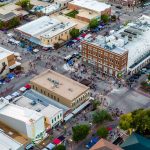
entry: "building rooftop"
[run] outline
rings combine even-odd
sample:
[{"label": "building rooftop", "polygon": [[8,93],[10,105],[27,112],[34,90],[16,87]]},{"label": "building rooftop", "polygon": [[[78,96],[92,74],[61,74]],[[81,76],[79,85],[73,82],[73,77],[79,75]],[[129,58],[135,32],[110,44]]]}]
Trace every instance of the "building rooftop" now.
[{"label": "building rooftop", "polygon": [[13,103],[22,107],[28,108],[36,111],[41,113],[45,116],[49,115],[49,117],[52,116],[59,111],[61,111],[63,110],[51,104],[48,104],[46,105],[41,102],[36,101],[35,99],[31,99],[27,97],[23,96],[19,96],[21,97],[17,97],[14,101]]},{"label": "building rooftop", "polygon": [[13,54],[14,53],[2,47],[0,47],[0,60],[5,58],[8,57],[8,56]]},{"label": "building rooftop", "polygon": [[0,149],[3,150],[16,150],[23,146],[23,145],[10,137],[3,132],[0,131]]},{"label": "building rooftop", "polygon": [[[85,29],[88,25],[88,23],[74,18],[66,16],[67,15],[59,15],[59,13],[54,13],[56,14],[52,14],[51,16],[61,21],[62,22],[72,22],[76,24],[77,24],[76,27],[77,29],[82,30],[80,29]],[[63,14],[64,14],[68,13],[66,11],[68,10],[64,9],[66,10],[62,10]]]},{"label": "building rooftop", "polygon": [[88,87],[77,82],[54,71],[50,70],[46,70],[46,71],[37,76],[32,79],[31,78],[31,83],[35,83],[35,84],[48,90],[52,91],[58,95],[59,95],[67,99],[72,101],[73,100],[84,92],[88,90],[89,89]]},{"label": "building rooftop", "polygon": [[99,16],[99,13],[95,12],[92,12],[88,10],[84,9],[80,9],[78,10],[79,14],[78,12],[77,16],[84,17],[88,18],[90,20]]},{"label": "building rooftop", "polygon": [[26,123],[27,124],[31,124],[32,122],[30,121],[34,120],[37,120],[43,116],[39,113],[35,111],[31,110],[27,108],[22,107],[12,104],[5,102],[5,99],[1,99],[0,104],[0,114],[3,115],[19,120],[20,120]]},{"label": "building rooftop", "polygon": [[90,150],[123,150],[123,149],[116,145],[115,145],[104,139],[100,139]]},{"label": "building rooftop", "polygon": [[34,6],[44,6],[44,7],[49,5],[51,3],[48,2],[36,0],[30,0],[30,3]]},{"label": "building rooftop", "polygon": [[27,14],[28,14],[28,12],[24,10],[22,10],[21,6],[15,5],[14,3],[10,3],[10,4],[5,5],[1,7],[0,8],[0,20],[5,21],[9,20],[19,15],[23,15],[23,16]]},{"label": "building rooftop", "polygon": [[76,26],[77,24],[73,22],[64,22],[66,23],[61,22],[61,23],[50,29],[46,32],[42,34],[41,33],[41,37],[48,38],[50,38],[55,36],[66,30],[67,30],[72,27]]},{"label": "building rooftop", "polygon": [[121,143],[121,147],[125,150],[135,150],[133,149],[138,150],[149,150],[150,148],[150,140],[138,134],[134,133],[128,137],[122,145]]},{"label": "building rooftop", "polygon": [[[69,109],[71,109],[66,106],[50,98],[43,95],[38,92],[35,92],[37,91],[31,89],[31,90],[26,91],[23,95],[24,97],[18,99],[20,100],[16,101],[16,104],[20,106],[26,107],[34,110],[42,110],[50,105],[52,105],[60,109],[62,109],[64,114],[69,110]],[[31,102],[34,101],[36,102],[36,105],[31,105]]]},{"label": "building rooftop", "polygon": [[113,52],[118,54],[122,54],[127,51],[128,51],[128,68],[132,67],[139,59],[144,58],[145,58],[145,56],[149,57],[150,51],[150,45],[149,41],[150,37],[150,17],[144,15],[138,19],[134,22],[133,23],[129,23],[127,26],[123,27],[118,31],[108,36],[100,36],[100,35],[95,39],[89,39],[86,41],[97,46],[99,46],[105,49]]},{"label": "building rooftop", "polygon": [[62,112],[62,109],[60,109],[52,105],[48,105],[48,107],[45,107],[41,112],[44,116],[51,117],[55,116],[58,112]]},{"label": "building rooftop", "polygon": [[42,16],[44,17],[41,17],[35,20],[28,23],[17,28],[16,29],[22,32],[31,36],[35,36],[34,37],[38,36],[43,33],[49,30],[59,24],[60,24],[60,21],[57,20],[53,18],[51,18],[47,16]]},{"label": "building rooftop", "polygon": [[57,11],[58,9],[59,11],[60,5],[59,4],[53,3],[47,6],[34,6],[31,11],[34,12],[42,12],[44,14],[48,15],[53,13]]},{"label": "building rooftop", "polygon": [[101,2],[94,0],[74,0],[68,3],[73,4],[79,6],[79,7],[87,9],[93,11],[100,12],[105,10],[106,9],[110,8],[111,6],[102,2]]}]

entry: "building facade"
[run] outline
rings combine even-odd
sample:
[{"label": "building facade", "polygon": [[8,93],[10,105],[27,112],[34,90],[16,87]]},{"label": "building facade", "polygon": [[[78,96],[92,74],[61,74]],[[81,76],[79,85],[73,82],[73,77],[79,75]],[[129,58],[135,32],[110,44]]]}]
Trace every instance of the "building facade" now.
[{"label": "building facade", "polygon": [[63,122],[63,110],[56,107],[52,105],[47,106],[49,107],[44,108],[41,112],[41,115],[42,113],[45,117],[45,120],[48,125],[50,125],[50,128],[54,128],[59,125]]},{"label": "building facade", "polygon": [[69,78],[62,75],[51,70],[46,70],[46,71],[35,77],[36,78],[31,79],[30,83],[32,88],[33,89],[48,97],[49,97],[58,102],[72,109],[74,109],[76,108],[89,99],[90,94],[89,91],[89,87],[83,85]]},{"label": "building facade", "polygon": [[21,64],[17,62],[16,63],[16,58],[13,52],[10,51],[5,49],[5,48],[0,47],[0,77],[5,76],[8,72],[9,74],[10,68],[14,68],[18,66],[19,65]]},{"label": "building facade", "polygon": [[126,72],[128,57],[128,52],[126,52],[122,54],[118,54],[108,50],[96,45],[90,43],[85,41],[83,41],[82,44],[82,61],[90,64],[94,66],[95,66],[96,70],[108,75],[118,77],[116,76],[120,73]]},{"label": "building facade", "polygon": [[70,39],[70,30],[77,27],[76,26],[77,24],[73,22],[66,22],[60,21],[54,18],[51,18],[47,16],[43,16],[39,18],[26,24],[19,27],[15,29],[17,35],[30,41],[36,44],[40,45],[44,47],[53,47],[55,43],[62,43]]},{"label": "building facade", "polygon": [[5,124],[12,128],[13,129],[17,131],[23,136],[33,140],[34,139],[39,139],[37,138],[41,136],[41,134],[44,135],[45,131],[44,116],[41,114],[33,110],[32,110],[22,107],[12,104],[8,103],[4,98],[1,98],[0,101],[0,121]]}]

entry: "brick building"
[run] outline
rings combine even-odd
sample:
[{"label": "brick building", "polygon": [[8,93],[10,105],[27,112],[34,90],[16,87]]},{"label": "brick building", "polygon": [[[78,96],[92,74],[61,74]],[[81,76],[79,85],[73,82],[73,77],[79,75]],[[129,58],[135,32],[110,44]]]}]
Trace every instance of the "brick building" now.
[{"label": "brick building", "polygon": [[111,75],[116,76],[120,73],[122,74],[126,74],[126,73],[131,75],[136,73],[143,67],[150,62],[150,46],[149,42],[150,36],[150,17],[148,16],[143,15],[134,22],[130,23],[126,26],[121,28],[119,31],[111,33],[111,31],[109,36],[100,36],[100,35],[95,38],[91,38],[86,40],[82,42],[82,57],[83,61],[93,65],[100,71],[107,74]]},{"label": "brick building", "polygon": [[[116,49],[117,50],[112,50],[112,51],[101,46],[100,46],[95,42],[92,43],[87,41],[83,41],[82,44],[82,59],[83,61],[95,66],[97,69],[97,71],[99,71],[105,74],[108,74],[113,76],[117,76],[118,74],[126,71],[128,57],[128,53],[129,52],[120,50],[120,51]],[[97,39],[100,38],[102,37],[97,37]]]}]

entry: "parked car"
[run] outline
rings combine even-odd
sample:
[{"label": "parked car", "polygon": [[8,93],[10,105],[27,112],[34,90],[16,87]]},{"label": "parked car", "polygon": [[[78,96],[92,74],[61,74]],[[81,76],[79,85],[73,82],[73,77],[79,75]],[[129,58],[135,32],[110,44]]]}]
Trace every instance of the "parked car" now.
[{"label": "parked car", "polygon": [[116,8],[121,9],[122,9],[122,6],[116,6]]},{"label": "parked car", "polygon": [[89,149],[99,141],[100,139],[97,135],[96,137],[92,137],[90,141],[86,144],[86,148]]}]

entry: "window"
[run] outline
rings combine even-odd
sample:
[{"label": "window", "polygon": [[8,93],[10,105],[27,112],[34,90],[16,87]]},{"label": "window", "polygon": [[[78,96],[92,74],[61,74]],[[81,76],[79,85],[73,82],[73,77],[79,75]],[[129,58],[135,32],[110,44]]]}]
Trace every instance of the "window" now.
[{"label": "window", "polygon": [[41,88],[41,93],[43,93],[42,89]]},{"label": "window", "polygon": [[53,118],[52,120],[52,124],[54,122]]},{"label": "window", "polygon": [[53,99],[53,95],[51,95],[52,100]]},{"label": "window", "polygon": [[60,114],[60,118],[62,115],[63,114]]},{"label": "window", "polygon": [[55,116],[55,120],[56,122],[56,118]]},{"label": "window", "polygon": [[59,98],[57,98],[58,103],[59,102]]},{"label": "window", "polygon": [[59,115],[57,117],[59,120]]}]

